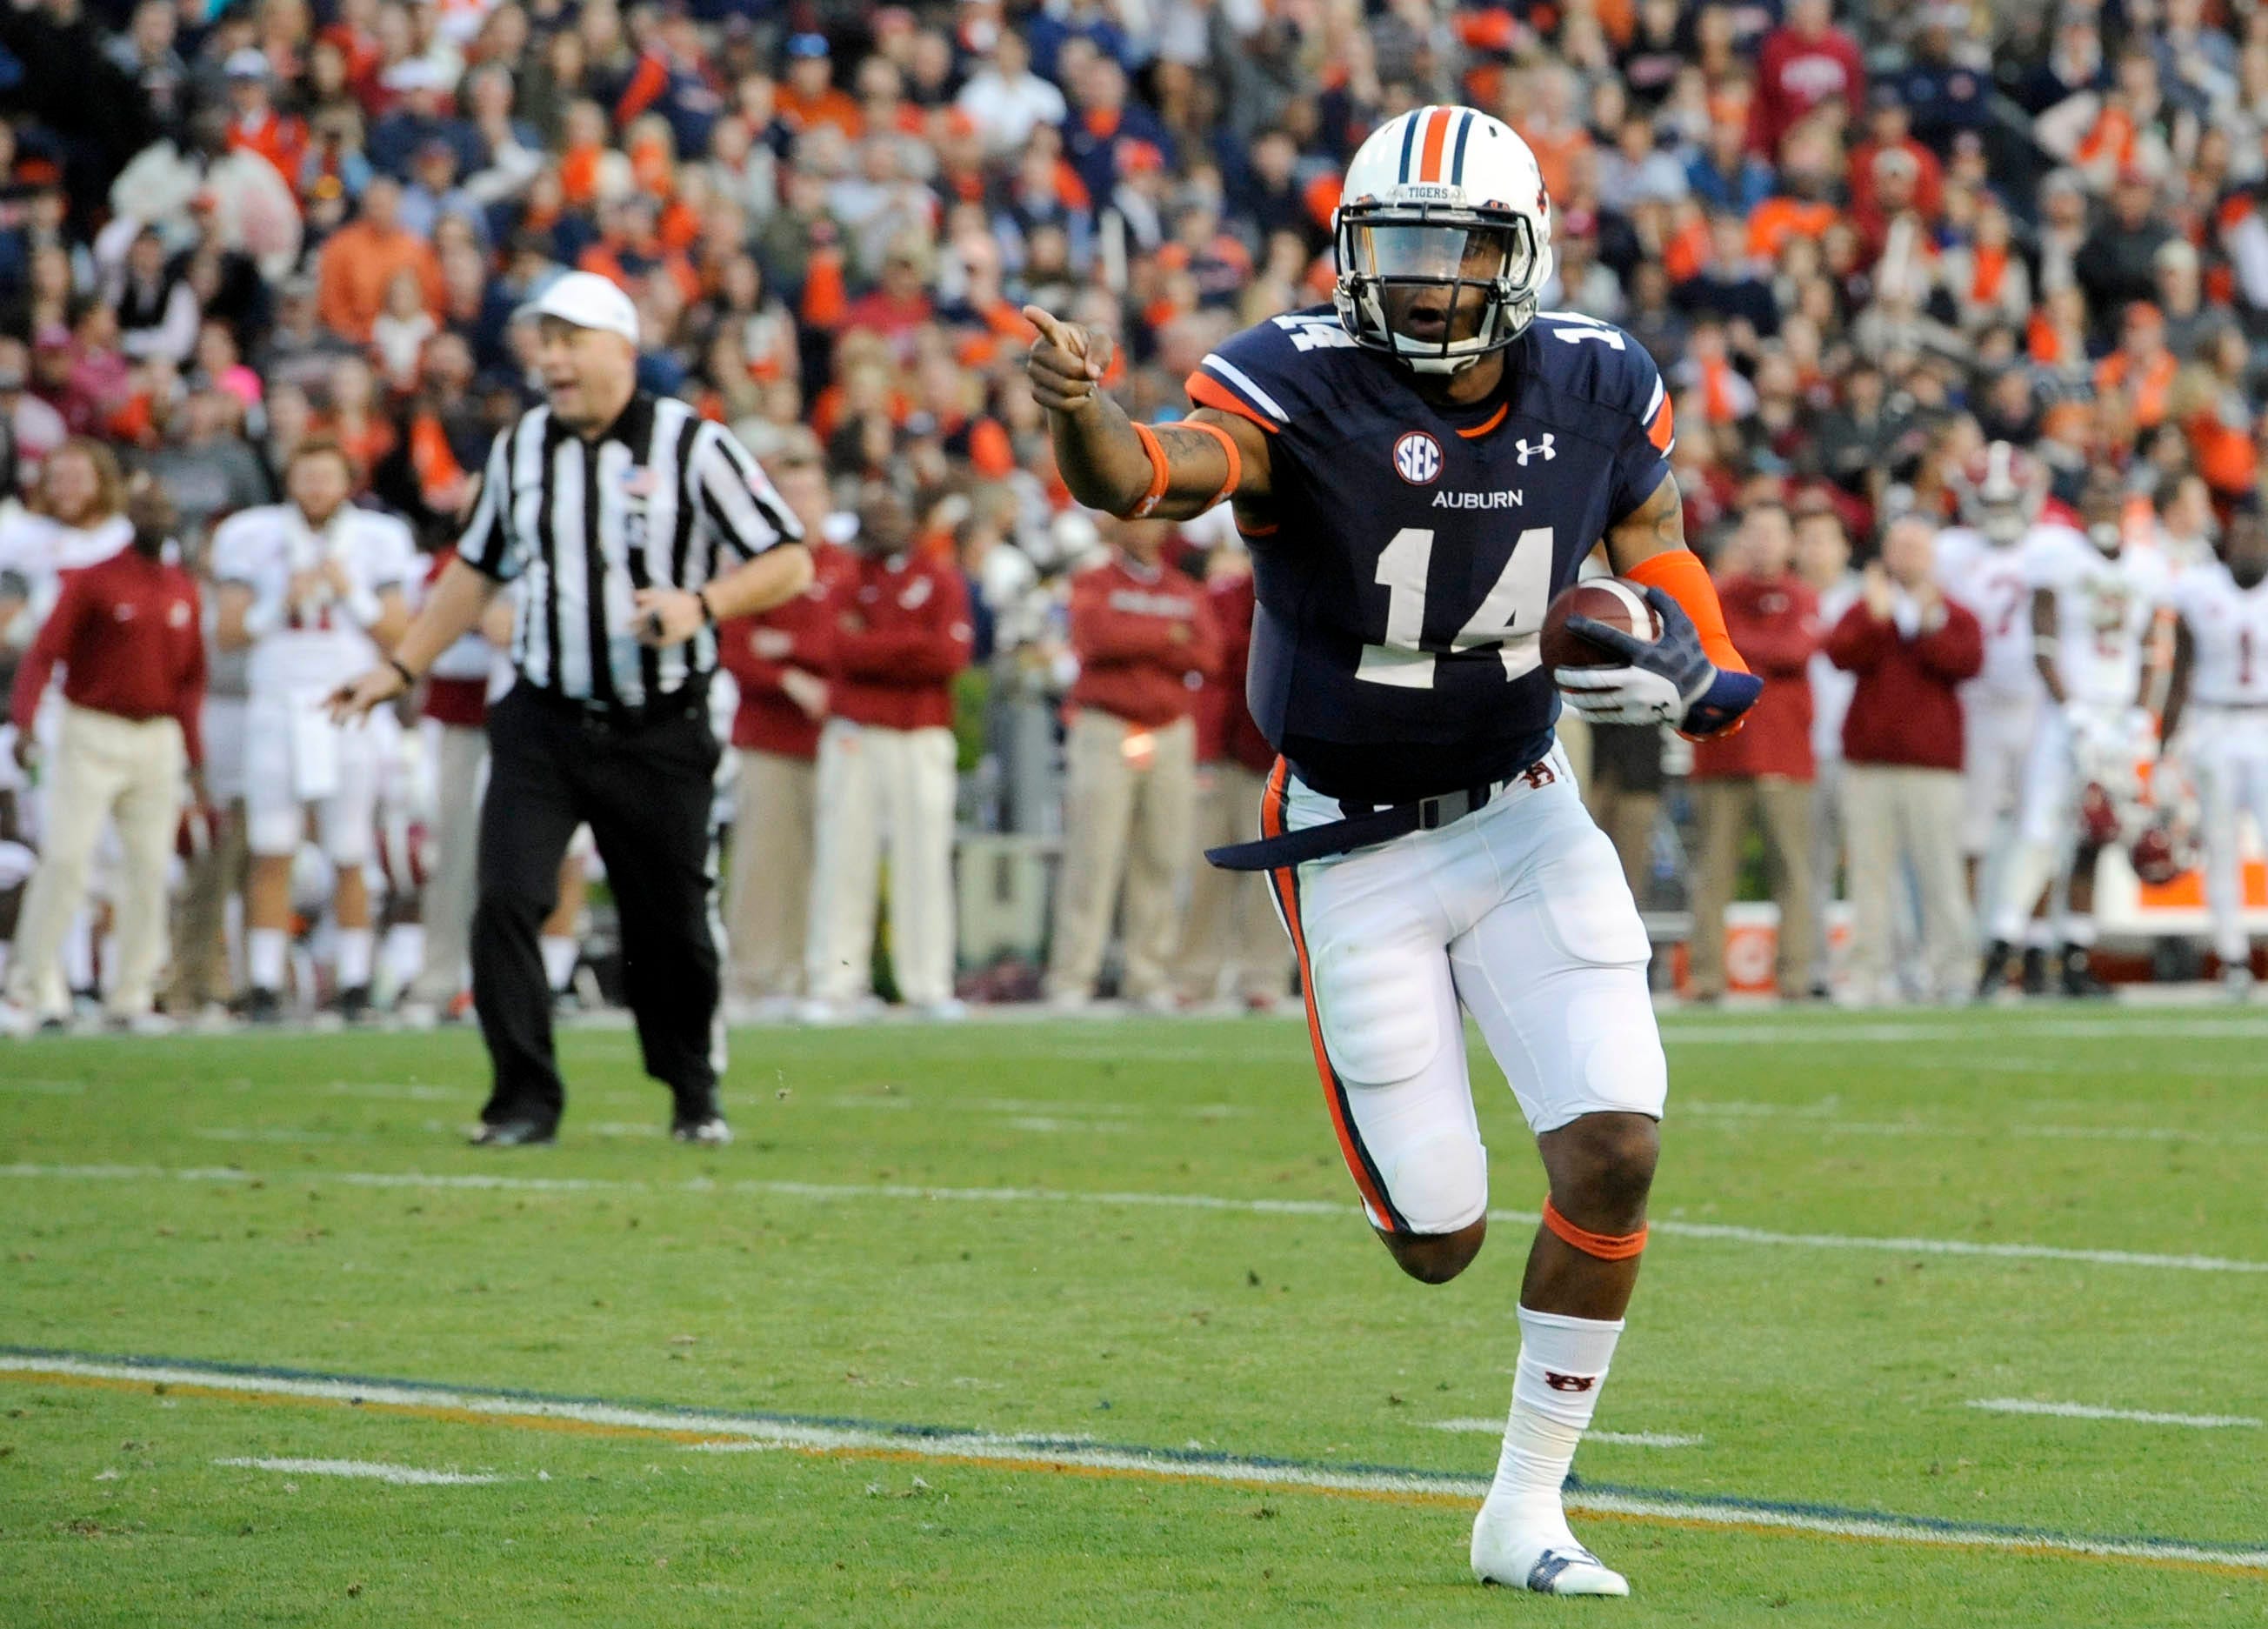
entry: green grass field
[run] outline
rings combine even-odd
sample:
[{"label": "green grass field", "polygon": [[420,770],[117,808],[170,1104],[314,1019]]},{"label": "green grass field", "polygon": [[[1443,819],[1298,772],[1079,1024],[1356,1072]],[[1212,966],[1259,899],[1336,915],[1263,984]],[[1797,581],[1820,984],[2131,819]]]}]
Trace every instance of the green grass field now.
[{"label": "green grass field", "polygon": [[[1515,1290],[1542,1179],[1508,1091],[1476,1046],[1481,1115],[1491,1144],[1497,1235],[1471,1272],[1440,1289],[1403,1279],[1353,1209],[1299,1026],[1282,1022],[1008,1024],[738,1034],[728,1100],[741,1141],[722,1152],[674,1146],[627,1033],[587,1028],[563,1037],[571,1110],[559,1148],[491,1154],[460,1146],[486,1080],[477,1039],[464,1033],[32,1043],[0,1057],[0,1624],[1470,1625],[1570,1618],[1635,1625],[2251,1625],[2268,1622],[2267,1018],[2217,1010],[1690,1017],[1667,1021],[1674,1081],[1653,1249],[1579,1477],[1577,1530],[1634,1582],[1628,1603],[1551,1602],[1476,1586],[1463,1549],[1509,1393]],[[482,1480],[392,1482],[258,1460],[337,1462]],[[1977,1408],[2007,1400],[2221,1421],[2210,1425]]]}]

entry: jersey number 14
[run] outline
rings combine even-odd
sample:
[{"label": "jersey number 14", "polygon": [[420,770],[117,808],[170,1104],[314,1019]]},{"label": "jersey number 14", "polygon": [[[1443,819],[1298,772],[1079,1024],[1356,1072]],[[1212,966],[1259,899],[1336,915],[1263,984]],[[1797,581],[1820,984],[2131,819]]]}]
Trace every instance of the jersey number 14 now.
[{"label": "jersey number 14", "polygon": [[1437,660],[1498,659],[1506,681],[1517,680],[1541,665],[1537,638],[1549,605],[1554,549],[1551,527],[1530,527],[1520,533],[1505,567],[1493,586],[1447,646],[1426,645],[1424,638],[1434,532],[1432,528],[1404,528],[1395,534],[1379,557],[1374,579],[1389,591],[1383,643],[1366,645],[1356,677],[1366,682],[1425,690],[1434,687]]}]

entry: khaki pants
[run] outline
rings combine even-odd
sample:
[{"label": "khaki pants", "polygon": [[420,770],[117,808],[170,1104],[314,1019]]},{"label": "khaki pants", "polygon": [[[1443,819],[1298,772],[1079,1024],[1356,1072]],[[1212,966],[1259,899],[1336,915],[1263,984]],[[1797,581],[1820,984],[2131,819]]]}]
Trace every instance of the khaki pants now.
[{"label": "khaki pants", "polygon": [[1959,771],[1851,763],[1844,769],[1843,810],[1849,840],[1849,878],[1854,913],[1851,962],[1852,990],[1864,1001],[1893,996],[1896,903],[1907,864],[1911,866],[1918,888],[1924,962],[1934,997],[1964,994],[1973,972],[1971,922],[1965,886],[1962,851],[1963,785]]},{"label": "khaki pants", "polygon": [[10,998],[43,1017],[66,1014],[70,999],[58,956],[73,915],[84,902],[92,855],[106,824],[114,820],[120,838],[121,865],[114,916],[118,954],[107,1005],[113,1014],[129,1018],[151,1010],[155,977],[165,955],[166,875],[180,814],[185,751],[180,726],[171,718],[136,722],[65,704],[53,759],[44,818],[45,844],[21,913],[10,983]]},{"label": "khaki pants", "polygon": [[1190,859],[1196,802],[1195,726],[1186,719],[1158,730],[1145,730],[1108,713],[1084,708],[1073,718],[1068,733],[1064,860],[1058,880],[1048,987],[1051,996],[1091,995],[1101,963],[1123,876],[1125,883],[1123,944],[1125,969],[1123,995],[1144,1000],[1171,991],[1170,969],[1178,938],[1178,894]]},{"label": "khaki pants", "polygon": [[1692,783],[1700,844],[1692,886],[1694,922],[1690,962],[1692,990],[1696,997],[1712,998],[1724,994],[1725,909],[1733,899],[1742,841],[1753,824],[1762,826],[1773,897],[1779,909],[1776,984],[1784,997],[1805,994],[1812,969],[1813,898],[1812,844],[1813,786],[1782,777],[1698,779]]},{"label": "khaki pants", "polygon": [[192,1014],[205,1005],[225,1003],[235,992],[229,953],[228,903],[244,888],[248,854],[242,807],[239,804],[221,812],[208,850],[189,862],[174,911],[172,969],[165,1005],[173,1014]]},{"label": "khaki pants", "polygon": [[423,929],[423,961],[409,992],[413,999],[438,1006],[453,999],[467,987],[469,973],[469,931],[478,891],[478,837],[482,773],[489,747],[484,728],[437,724],[427,738],[434,744],[435,774],[434,868],[420,893],[420,918]]},{"label": "khaki pants", "polygon": [[817,772],[815,762],[760,750],[738,750],[733,848],[727,900],[728,995],[745,999],[796,996],[802,992],[809,917]]},{"label": "khaki pants", "polygon": [[815,774],[814,837],[805,979],[810,997],[840,1005],[869,994],[880,858],[886,845],[889,854],[891,959],[899,994],[909,1005],[931,1006],[953,997],[954,963],[951,866],[956,780],[954,737],[946,727],[902,731],[863,726],[839,719],[829,721],[822,733]]},{"label": "khaki pants", "polygon": [[1183,928],[1178,968],[1180,993],[1192,1001],[1208,1001],[1224,993],[1223,984],[1246,999],[1278,999],[1288,993],[1292,962],[1286,934],[1276,917],[1265,880],[1257,874],[1221,871],[1203,860],[1204,849],[1258,838],[1264,776],[1226,759],[1198,771],[1189,916]]}]

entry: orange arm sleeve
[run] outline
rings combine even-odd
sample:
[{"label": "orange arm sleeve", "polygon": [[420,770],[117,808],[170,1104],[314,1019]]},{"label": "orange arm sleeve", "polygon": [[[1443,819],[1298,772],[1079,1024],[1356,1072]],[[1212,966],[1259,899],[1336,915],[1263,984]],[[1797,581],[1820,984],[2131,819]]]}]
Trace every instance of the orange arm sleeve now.
[{"label": "orange arm sleeve", "polygon": [[1719,598],[1703,563],[1690,549],[1675,549],[1646,557],[1623,573],[1625,579],[1646,587],[1659,587],[1675,599],[1692,621],[1705,652],[1720,670],[1745,674],[1750,671],[1729,638]]}]

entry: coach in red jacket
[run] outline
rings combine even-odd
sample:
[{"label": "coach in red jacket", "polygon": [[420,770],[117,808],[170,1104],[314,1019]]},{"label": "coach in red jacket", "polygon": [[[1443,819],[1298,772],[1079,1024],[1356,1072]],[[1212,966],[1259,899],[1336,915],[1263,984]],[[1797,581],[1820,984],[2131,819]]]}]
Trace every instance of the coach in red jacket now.
[{"label": "coach in red jacket", "polygon": [[[1216,549],[1207,570],[1206,597],[1220,643],[1220,659],[1200,691],[1197,723],[1197,786],[1196,851],[1258,838],[1261,798],[1276,755],[1251,716],[1245,695],[1255,600],[1250,557],[1241,547],[1228,543]],[[1290,945],[1275,917],[1263,881],[1254,873],[1227,872],[1201,862],[1195,865],[1177,969],[1183,1000],[1201,1004],[1232,992],[1251,1011],[1270,1011],[1289,991],[1292,969]]]},{"label": "coach in red jacket", "polygon": [[974,642],[965,583],[951,559],[924,560],[912,551],[914,520],[909,495],[887,480],[869,480],[860,491],[853,560],[826,593],[828,714],[818,747],[811,932],[806,959],[806,1019],[820,1023],[847,1016],[869,995],[880,857],[889,851],[891,964],[901,999],[933,1017],[957,1017],[951,881],[956,777],[951,682],[969,663]]},{"label": "coach in red jacket", "polygon": [[736,758],[735,810],[726,908],[729,999],[784,1007],[803,994],[812,883],[819,744],[827,710],[836,609],[829,596],[857,565],[846,550],[821,540],[830,505],[818,438],[800,426],[764,465],[782,498],[802,523],[815,578],[803,594],[762,615],[725,623],[718,630],[719,663],[734,676],[739,694],[730,741]]},{"label": "coach in red jacket", "polygon": [[93,851],[106,825],[115,821],[122,855],[116,909],[118,959],[107,1004],[114,1021],[137,1026],[151,1021],[155,976],[165,955],[166,875],[182,808],[184,771],[197,778],[202,756],[197,726],[207,675],[198,591],[188,573],[162,559],[175,515],[161,487],[139,476],[127,504],[135,534],[129,549],[71,574],[16,675],[12,701],[19,759],[33,756],[33,719],[56,665],[65,666],[63,715],[54,753],[42,852],[22,910],[0,1032],[64,1017],[69,1003],[58,957],[72,916],[83,903]]},{"label": "coach in red jacket", "polygon": [[1793,999],[1807,994],[1811,962],[1814,883],[1811,865],[1815,762],[1811,741],[1812,700],[1808,676],[1808,660],[1819,647],[1815,594],[1792,570],[1793,546],[1790,518],[1782,505],[1766,501],[1746,511],[1738,534],[1714,561],[1728,634],[1753,671],[1765,679],[1763,696],[1736,733],[1695,744],[1692,778],[1699,845],[1692,883],[1694,920],[1690,962],[1692,994],[1702,1000],[1724,994],[1725,910],[1733,898],[1743,841],[1750,829],[1761,826],[1771,866],[1772,896],[1779,909],[1776,979],[1781,995]]},{"label": "coach in red jacket", "polygon": [[1963,716],[1955,687],[1981,670],[1984,652],[1981,624],[1970,610],[1944,598],[1933,578],[1933,527],[1919,516],[1905,516],[1892,524],[1883,536],[1881,559],[1866,568],[1864,593],[1830,631],[1825,649],[1832,662],[1858,678],[1844,729],[1848,862],[1854,910],[1851,996],[1860,1005],[1897,997],[1891,969],[1891,904],[1895,881],[1910,863],[1918,882],[1923,948],[1933,988],[1919,992],[1924,999],[1964,994],[1973,964],[1971,927],[1962,852]]},{"label": "coach in red jacket", "polygon": [[1168,527],[1161,522],[1105,521],[1114,557],[1076,576],[1071,592],[1070,641],[1080,669],[1068,697],[1065,852],[1057,886],[1048,993],[1059,1006],[1075,1007],[1091,999],[1123,877],[1123,997],[1165,1008],[1175,1005],[1170,970],[1178,934],[1177,898],[1191,855],[1196,794],[1196,714],[1203,678],[1219,661],[1219,641],[1204,590],[1196,580],[1161,564]]}]

